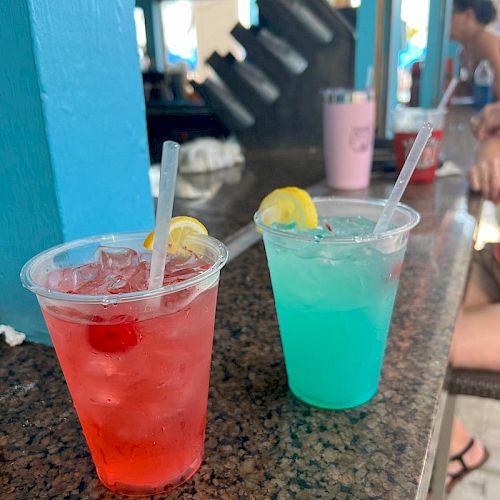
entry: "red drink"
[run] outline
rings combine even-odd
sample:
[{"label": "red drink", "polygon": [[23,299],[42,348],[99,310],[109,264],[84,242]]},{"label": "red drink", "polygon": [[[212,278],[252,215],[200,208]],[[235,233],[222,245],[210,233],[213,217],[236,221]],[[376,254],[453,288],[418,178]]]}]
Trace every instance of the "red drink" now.
[{"label": "red drink", "polygon": [[[411,182],[418,183],[429,183],[434,180],[435,174],[440,162],[439,156],[443,137],[443,130],[433,130],[432,135],[426,146],[411,178]],[[417,132],[400,132],[394,134],[394,143],[396,158],[396,170],[399,174],[402,168],[412,146],[417,136]]]},{"label": "red drink", "polygon": [[394,144],[396,160],[396,172],[400,172],[419,131],[422,126],[425,122],[429,122],[433,128],[432,136],[429,140],[411,177],[410,182],[415,183],[429,183],[434,180],[436,171],[439,166],[440,160],[440,153],[446,114],[446,110],[436,109],[412,108],[400,107],[395,110],[394,115]]},{"label": "red drink", "polygon": [[[146,291],[149,262],[132,250],[122,249],[101,250],[98,262],[73,267],[56,269],[46,274],[44,286],[63,292],[68,301],[56,300],[38,294],[43,313],[100,479],[110,490],[131,495],[152,494],[172,489],[192,476],[200,466],[203,455],[210,366],[218,282],[218,269],[213,273],[214,263],[195,256],[187,258],[171,257],[167,263],[164,284],[171,288],[152,296]],[[106,302],[99,299],[107,295]]]}]

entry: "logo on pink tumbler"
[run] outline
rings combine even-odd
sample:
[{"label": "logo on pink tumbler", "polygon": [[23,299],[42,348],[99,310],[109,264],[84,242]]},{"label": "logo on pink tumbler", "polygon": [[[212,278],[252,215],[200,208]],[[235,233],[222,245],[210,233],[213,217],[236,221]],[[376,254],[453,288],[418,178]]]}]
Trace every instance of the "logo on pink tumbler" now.
[{"label": "logo on pink tumbler", "polygon": [[349,138],[349,143],[351,147],[354,152],[363,152],[368,151],[372,144],[373,139],[371,133],[371,126],[366,126],[364,127],[354,127],[351,131]]}]

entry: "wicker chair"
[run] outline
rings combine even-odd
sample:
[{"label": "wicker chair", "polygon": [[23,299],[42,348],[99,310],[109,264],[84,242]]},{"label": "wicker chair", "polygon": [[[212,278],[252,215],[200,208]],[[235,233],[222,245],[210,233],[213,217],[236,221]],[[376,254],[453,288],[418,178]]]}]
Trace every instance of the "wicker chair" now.
[{"label": "wicker chair", "polygon": [[496,372],[475,370],[458,369],[449,367],[447,377],[445,383],[445,388],[449,394],[474,396],[495,399],[500,399],[500,372]]},{"label": "wicker chair", "polygon": [[444,405],[441,423],[439,430],[437,449],[434,464],[434,468],[432,480],[432,496],[433,500],[443,500],[445,497],[445,481],[448,462],[448,452],[450,444],[453,422],[455,411],[456,395],[466,395],[496,399],[500,399],[500,372],[494,372],[479,370],[456,369],[449,366],[445,381],[444,390]]}]

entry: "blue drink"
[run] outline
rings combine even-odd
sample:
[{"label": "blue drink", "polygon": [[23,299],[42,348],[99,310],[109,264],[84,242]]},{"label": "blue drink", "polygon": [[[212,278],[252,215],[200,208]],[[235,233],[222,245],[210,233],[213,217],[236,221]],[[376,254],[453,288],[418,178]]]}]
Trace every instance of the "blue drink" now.
[{"label": "blue drink", "polygon": [[297,231],[292,227],[264,226],[258,213],[254,219],[262,229],[275,300],[290,390],[300,399],[314,406],[335,409],[347,408],[363,404],[374,396],[377,390],[389,326],[410,229],[418,222],[418,214],[408,207],[400,205],[393,219],[393,229],[375,237],[372,233],[382,207],[382,202],[339,199],[316,199],[315,203],[319,217],[319,227],[315,230]]}]

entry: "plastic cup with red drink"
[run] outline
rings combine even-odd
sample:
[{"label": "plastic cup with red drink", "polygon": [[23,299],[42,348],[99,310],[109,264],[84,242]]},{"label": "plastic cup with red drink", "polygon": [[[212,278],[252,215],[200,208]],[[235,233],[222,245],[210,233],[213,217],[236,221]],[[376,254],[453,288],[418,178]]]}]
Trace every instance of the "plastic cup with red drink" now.
[{"label": "plastic cup with red drink", "polygon": [[402,107],[396,109],[394,113],[394,143],[396,159],[396,170],[399,173],[420,129],[425,122],[431,123],[433,130],[432,135],[427,144],[412,176],[410,182],[415,183],[431,183],[434,179],[436,170],[439,165],[439,159],[443,135],[446,113],[446,109],[428,109],[420,108]]}]

